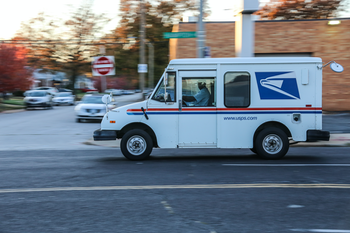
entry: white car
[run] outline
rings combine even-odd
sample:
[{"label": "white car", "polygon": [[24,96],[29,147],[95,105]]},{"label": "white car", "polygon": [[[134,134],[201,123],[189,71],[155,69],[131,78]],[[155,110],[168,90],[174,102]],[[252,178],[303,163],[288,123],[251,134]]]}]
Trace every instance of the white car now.
[{"label": "white car", "polygon": [[[102,101],[102,95],[100,95],[86,94],[75,108],[76,118],[77,123],[82,121],[80,120],[102,120],[102,119],[106,112],[106,106]],[[112,101],[108,106],[109,109],[112,109],[116,107],[116,102],[115,104],[114,99],[112,99]]]},{"label": "white car", "polygon": [[122,90],[118,89],[108,89],[104,91],[106,92],[104,93],[108,93],[108,94],[112,93],[113,96],[119,96],[123,94]]},{"label": "white car", "polygon": [[32,90],[30,90],[28,91],[39,90],[48,92],[52,95],[56,95],[58,93],[58,89],[54,87],[39,87],[35,88]]},{"label": "white car", "polygon": [[71,92],[60,92],[56,94],[52,101],[54,105],[64,105],[62,104],[70,105],[74,105],[74,101],[75,97]]},{"label": "white car", "polygon": [[25,107],[26,109],[38,107],[43,107],[47,109],[51,109],[53,104],[52,101],[52,95],[49,93],[45,91],[39,91],[30,91],[25,93],[25,97],[23,100],[25,104]]}]

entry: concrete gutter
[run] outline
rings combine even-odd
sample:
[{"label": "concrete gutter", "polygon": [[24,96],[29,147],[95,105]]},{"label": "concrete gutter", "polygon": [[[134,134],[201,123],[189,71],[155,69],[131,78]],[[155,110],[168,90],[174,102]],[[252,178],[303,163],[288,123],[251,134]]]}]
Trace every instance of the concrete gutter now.
[{"label": "concrete gutter", "polygon": [[331,134],[330,136],[330,140],[328,141],[310,142],[300,142],[291,146],[295,147],[304,147],[302,146],[309,147],[350,147],[350,133],[345,133],[343,134]]},{"label": "concrete gutter", "polygon": [[0,112],[0,114],[8,114],[20,112],[25,111],[25,109],[16,109],[12,110],[8,110]]},{"label": "concrete gutter", "polygon": [[[296,144],[291,145],[291,147],[350,147],[350,133],[348,134],[331,134],[330,137],[330,141],[309,142],[300,142]],[[119,148],[120,146],[120,139],[109,141],[95,141],[91,138],[83,143],[83,144],[88,145],[103,146],[101,147]]]}]

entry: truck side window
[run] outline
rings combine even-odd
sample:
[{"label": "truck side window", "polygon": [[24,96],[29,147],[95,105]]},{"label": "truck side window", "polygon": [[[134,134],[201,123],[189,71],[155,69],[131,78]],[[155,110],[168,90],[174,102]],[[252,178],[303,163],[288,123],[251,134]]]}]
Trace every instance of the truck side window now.
[{"label": "truck side window", "polygon": [[226,107],[248,107],[250,104],[250,74],[247,72],[227,72],[224,77],[224,103]]},{"label": "truck side window", "polygon": [[[166,102],[176,102],[176,73],[168,73],[168,82],[166,87],[166,91],[168,94],[168,96]],[[165,90],[164,81],[164,77],[162,81],[157,90],[153,96],[152,95],[152,100],[160,101],[161,102],[165,102],[164,97]]]},{"label": "truck side window", "polygon": [[182,81],[182,96],[183,104],[182,102],[183,107],[199,107],[216,106],[215,85],[215,78],[183,78]]}]

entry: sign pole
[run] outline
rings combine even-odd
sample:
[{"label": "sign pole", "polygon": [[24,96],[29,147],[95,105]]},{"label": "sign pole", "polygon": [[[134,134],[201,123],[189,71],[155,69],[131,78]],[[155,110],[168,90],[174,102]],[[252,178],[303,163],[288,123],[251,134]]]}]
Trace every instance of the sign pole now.
[{"label": "sign pole", "polygon": [[[107,88],[105,87],[107,86],[106,83],[106,77],[107,76],[103,75],[101,77],[101,93],[104,93]],[[101,45],[100,48],[100,54],[102,54],[102,56],[105,56],[105,46]]]},{"label": "sign pole", "polygon": [[106,89],[106,76],[101,76],[101,93],[104,93]]}]

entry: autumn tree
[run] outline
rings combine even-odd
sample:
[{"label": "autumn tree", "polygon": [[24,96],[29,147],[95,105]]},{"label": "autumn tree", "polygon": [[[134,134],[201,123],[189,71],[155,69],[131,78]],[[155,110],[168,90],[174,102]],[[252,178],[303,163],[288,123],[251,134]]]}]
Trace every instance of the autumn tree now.
[{"label": "autumn tree", "polygon": [[258,11],[254,14],[261,16],[259,17],[263,20],[287,20],[310,19],[323,19],[332,17],[336,16],[336,14],[342,0],[314,0],[310,1],[302,0],[280,0],[278,1],[271,1],[264,6]]},{"label": "autumn tree", "polygon": [[6,44],[0,44],[0,93],[4,93],[3,94],[17,90],[24,90],[28,89],[32,85],[32,81],[31,73],[27,66],[26,53],[26,49],[22,47]]},{"label": "autumn tree", "polygon": [[92,12],[92,1],[86,1],[71,14],[70,18],[64,21],[52,18],[41,13],[36,17],[27,22],[23,23],[21,29],[18,33],[16,39],[27,40],[32,42],[27,45],[30,52],[29,62],[32,66],[38,68],[61,70],[67,71],[71,77],[71,84],[70,88],[73,89],[78,75],[91,71],[91,57],[98,55],[99,51],[96,45],[100,42],[97,38],[104,36],[103,29],[109,19],[103,14],[96,14]]},{"label": "autumn tree", "polygon": [[[173,25],[178,23],[182,19],[185,12],[192,12],[192,16],[198,14],[198,5],[195,4],[199,1],[191,0],[182,0],[168,1],[164,0],[148,1],[144,0],[145,8],[146,43],[151,43],[154,48],[154,72],[155,82],[157,77],[160,77],[169,61],[169,40],[163,38],[163,33],[172,31]],[[113,47],[116,66],[116,74],[119,75],[127,76],[131,79],[138,79],[137,66],[139,62],[139,49],[140,12],[140,1],[126,0],[121,0],[120,3],[120,24],[115,30],[113,35],[120,44]],[[205,11],[208,16],[210,12],[206,4]],[[146,44],[146,51],[148,50],[148,46]]]}]

